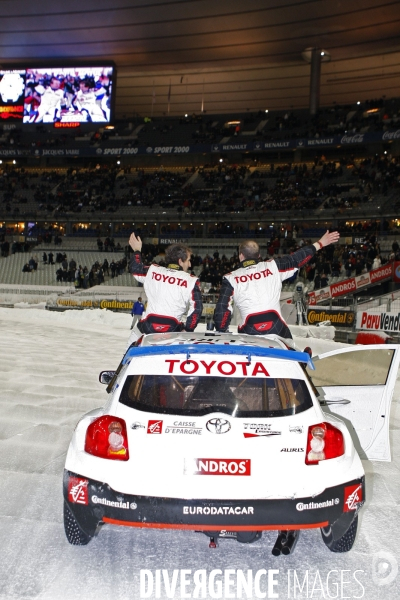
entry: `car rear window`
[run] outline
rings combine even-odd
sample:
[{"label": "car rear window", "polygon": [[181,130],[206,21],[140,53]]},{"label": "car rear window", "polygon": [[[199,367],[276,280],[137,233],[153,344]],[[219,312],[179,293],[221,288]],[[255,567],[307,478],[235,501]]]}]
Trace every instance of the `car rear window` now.
[{"label": "car rear window", "polygon": [[312,407],[312,400],[306,383],[301,379],[243,377],[239,378],[229,377],[207,377],[159,375],[132,375],[127,377],[119,399],[122,404],[143,411],[180,415],[200,416],[215,412],[223,412],[232,416],[245,418],[250,417],[278,416],[293,415]]}]

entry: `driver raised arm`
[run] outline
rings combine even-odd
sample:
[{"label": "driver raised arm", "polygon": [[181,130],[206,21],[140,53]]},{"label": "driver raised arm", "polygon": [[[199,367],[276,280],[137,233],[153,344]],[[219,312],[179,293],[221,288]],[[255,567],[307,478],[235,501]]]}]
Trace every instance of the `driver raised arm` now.
[{"label": "driver raised arm", "polygon": [[292,254],[266,261],[261,260],[259,244],[253,240],[246,240],[239,245],[239,253],[240,267],[234,271],[225,275],[222,282],[220,293],[214,313],[214,320],[217,331],[224,332],[228,329],[231,319],[234,301],[240,313],[241,319],[237,332],[254,335],[275,334],[288,339],[292,338],[290,331],[281,313],[280,306],[280,296],[283,281],[293,276],[296,271],[310,261],[320,249],[339,240],[340,233],[327,231],[319,240],[311,245],[303,247]]},{"label": "driver raised arm", "polygon": [[[153,263],[150,267],[143,264],[141,252],[142,246],[142,241],[132,233],[129,240],[133,253],[129,266],[130,273],[140,282],[144,284],[144,288],[147,298],[147,304],[146,313],[136,325],[140,333],[133,329],[129,341],[130,345],[142,334],[173,332],[177,331],[192,331],[196,328],[202,312],[202,300],[199,279],[189,273],[191,251],[189,247],[181,244],[173,244],[167,247],[165,254],[166,267]],[[182,323],[182,317],[187,314],[186,322]]]}]

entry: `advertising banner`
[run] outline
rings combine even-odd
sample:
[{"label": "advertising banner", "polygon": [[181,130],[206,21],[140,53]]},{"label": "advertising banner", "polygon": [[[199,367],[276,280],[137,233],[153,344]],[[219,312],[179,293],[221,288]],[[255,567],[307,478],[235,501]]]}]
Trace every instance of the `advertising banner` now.
[{"label": "advertising banner", "polygon": [[334,326],[345,327],[352,327],[355,318],[355,314],[353,311],[337,310],[327,310],[315,308],[307,310],[307,320],[310,325],[315,325],[322,322],[329,320]]},{"label": "advertising banner", "polygon": [[[299,149],[305,148],[332,147],[371,143],[377,143],[388,140],[400,139],[400,129],[395,131],[358,133],[353,135],[338,135],[329,137],[308,139],[304,138],[284,140],[245,142],[184,145],[177,146],[165,145],[154,146],[146,145],[131,146],[132,138],[115,140],[115,147],[110,140],[109,145],[91,146],[77,143],[75,147],[70,147],[19,149],[11,147],[3,147],[0,151],[0,156],[27,156],[31,155],[40,156],[106,156],[165,155],[178,155],[206,153],[262,152]],[[17,96],[1,95],[1,85],[4,78],[4,72],[0,71],[0,119],[23,119],[23,107],[22,100],[19,96],[14,103],[13,98]],[[105,106],[98,108],[93,102],[90,109],[93,115],[98,114],[100,119],[109,120],[109,109]],[[26,110],[25,121],[34,123],[38,116],[30,104]],[[69,117],[67,113],[63,118],[66,120],[64,124],[69,126],[72,118],[74,127],[82,118],[74,114]],[[361,240],[363,236],[357,236],[356,240]],[[3,86],[8,92],[9,86]],[[11,76],[7,71],[7,77]]]},{"label": "advertising banner", "polygon": [[355,278],[350,278],[345,280],[344,280],[330,286],[331,294],[332,298],[333,298],[355,292],[357,288],[356,287],[356,283]]},{"label": "advertising banner", "polygon": [[356,286],[357,290],[365,286],[370,285],[371,281],[370,277],[370,273],[366,272],[368,273],[362,274],[360,275],[355,277]]},{"label": "advertising banner", "polygon": [[392,311],[388,312],[384,310],[384,306],[379,308],[362,311],[357,312],[356,328],[362,330],[373,331],[377,330],[391,332],[400,332],[400,313],[397,311]]},{"label": "advertising banner", "polygon": [[309,305],[314,305],[330,299],[331,297],[330,286],[328,286],[318,290],[310,292],[308,295],[309,301]]},{"label": "advertising banner", "polygon": [[106,309],[114,311],[128,311],[132,310],[133,305],[133,301],[121,301],[113,299],[98,299],[94,300],[90,299],[79,299],[62,297],[57,299],[57,304],[59,307],[70,308],[97,308]]},{"label": "advertising banner", "polygon": [[[393,275],[393,263],[390,263],[379,268],[358,276],[346,279],[319,290],[313,291],[308,294],[309,301],[309,305],[314,305],[320,303],[329,299],[355,293],[360,289],[372,284],[380,282],[384,280],[391,279]],[[398,272],[399,280],[400,282],[400,263],[395,263],[399,265]]]},{"label": "advertising banner", "polygon": [[389,263],[389,264],[383,266],[370,272],[370,275],[371,283],[375,283],[387,279],[391,278],[393,273],[393,263]]}]

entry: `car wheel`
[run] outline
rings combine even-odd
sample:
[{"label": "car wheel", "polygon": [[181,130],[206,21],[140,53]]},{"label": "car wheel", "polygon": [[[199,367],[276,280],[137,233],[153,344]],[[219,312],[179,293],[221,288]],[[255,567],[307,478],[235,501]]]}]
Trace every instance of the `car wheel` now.
[{"label": "car wheel", "polygon": [[355,539],[357,530],[358,520],[358,514],[352,522],[349,528],[343,536],[336,540],[333,539],[332,531],[331,527],[325,527],[321,528],[321,532],[323,540],[326,546],[333,552],[341,553],[350,551],[353,546]]},{"label": "car wheel", "polygon": [[80,527],[78,522],[70,509],[67,502],[64,502],[64,527],[66,536],[69,543],[73,545],[86,545],[91,541],[92,537],[86,534]]}]

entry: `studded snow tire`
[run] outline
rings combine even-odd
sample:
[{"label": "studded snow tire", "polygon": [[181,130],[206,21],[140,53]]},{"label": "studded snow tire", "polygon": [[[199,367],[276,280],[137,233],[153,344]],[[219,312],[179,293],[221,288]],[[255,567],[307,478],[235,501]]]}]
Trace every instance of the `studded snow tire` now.
[{"label": "studded snow tire", "polygon": [[321,528],[321,532],[323,540],[325,544],[332,552],[341,553],[347,552],[351,550],[353,546],[355,539],[357,530],[358,520],[358,516],[357,514],[350,526],[343,536],[335,541],[333,538],[331,527]]},{"label": "studded snow tire", "polygon": [[86,545],[91,541],[92,537],[86,534],[80,527],[67,502],[64,502],[64,527],[66,536],[69,543],[73,545]]}]

